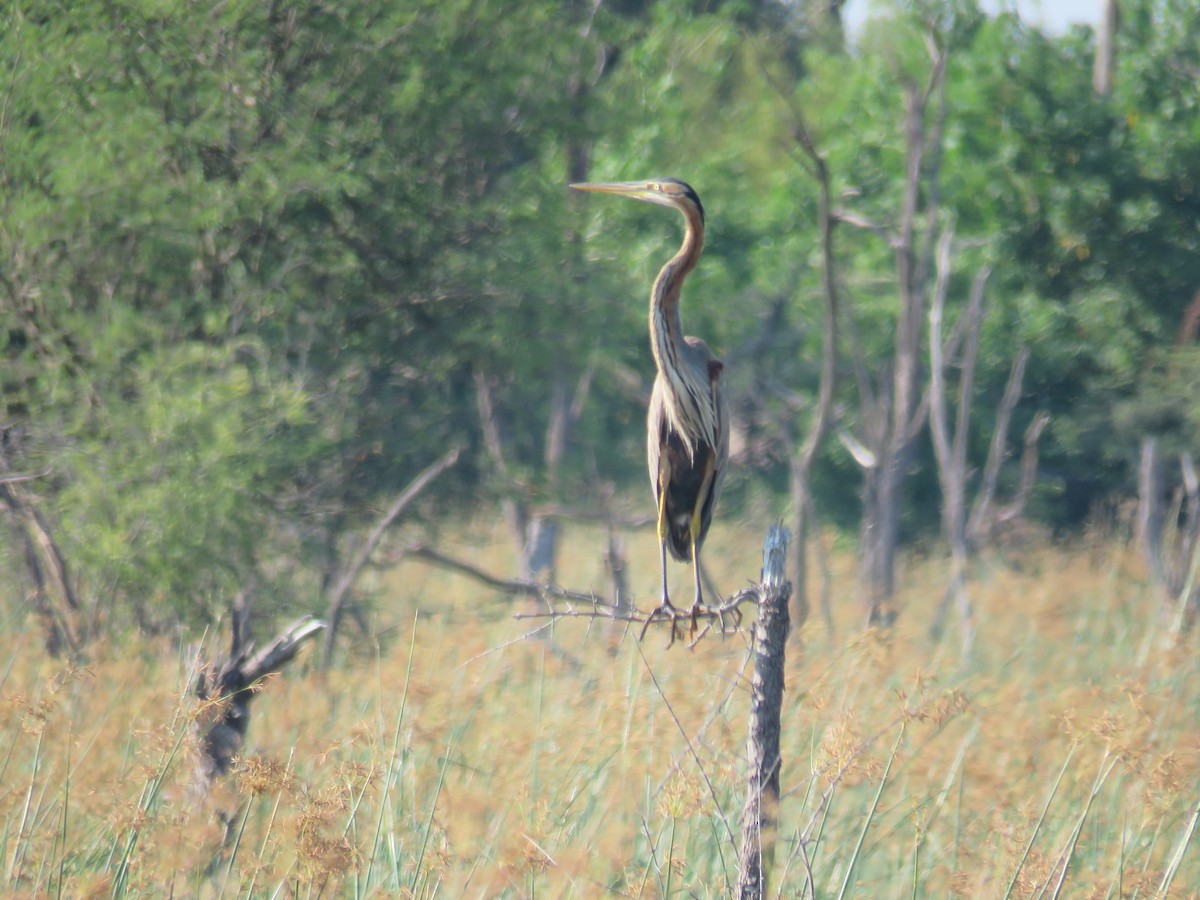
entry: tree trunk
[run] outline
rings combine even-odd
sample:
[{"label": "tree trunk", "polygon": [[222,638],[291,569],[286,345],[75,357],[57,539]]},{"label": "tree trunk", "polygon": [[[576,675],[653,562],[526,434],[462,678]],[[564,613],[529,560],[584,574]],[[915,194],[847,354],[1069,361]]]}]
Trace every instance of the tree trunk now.
[{"label": "tree trunk", "polygon": [[[807,579],[810,511],[812,507],[810,485],[811,469],[822,447],[829,428],[838,378],[837,362],[839,301],[834,243],[835,216],[832,208],[831,179],[826,161],[817,148],[800,109],[793,107],[793,137],[802,149],[818,188],[818,226],[821,236],[821,262],[823,313],[822,360],[816,407],[803,442],[799,442],[789,460],[789,490],[795,549],[792,566],[792,618],[798,640],[810,614]],[[829,7],[836,16],[840,3],[833,3]]]},{"label": "tree trunk", "polygon": [[962,632],[961,651],[964,658],[969,654],[974,635],[974,617],[967,589],[966,569],[968,556],[966,526],[967,441],[980,334],[983,321],[983,292],[990,272],[985,267],[975,278],[967,307],[960,321],[964,344],[955,420],[951,429],[946,378],[949,348],[943,337],[943,315],[950,282],[952,230],[947,227],[939,240],[936,263],[937,275],[930,315],[930,426],[942,496],[941,516],[944,536],[951,549],[951,574],[931,627],[934,637],[940,637],[946,612],[952,601],[959,612]]},{"label": "tree trunk", "polygon": [[784,684],[785,653],[789,628],[789,586],[785,577],[789,533],[784,527],[772,526],[765,541],[762,580],[758,594],[758,619],[754,627],[755,668],[751,685],[750,723],[747,750],[749,772],[747,793],[742,816],[742,841],[738,861],[739,875],[737,893],[742,900],[767,897],[769,874],[773,861],[780,794],[781,759],[780,754],[781,709]]},{"label": "tree trunk", "polygon": [[876,468],[867,471],[864,492],[864,510],[861,537],[861,574],[866,594],[867,624],[871,627],[888,627],[895,622],[896,612],[891,604],[895,588],[895,560],[899,539],[899,519],[901,495],[908,462],[908,446],[892,448]]},{"label": "tree trunk", "polygon": [[[905,186],[893,248],[900,305],[890,376],[882,381],[879,402],[863,403],[868,415],[867,428],[876,465],[865,472],[861,540],[860,580],[864,588],[869,626],[889,626],[894,622],[895,560],[899,539],[900,508],[913,452],[914,441],[927,413],[927,406],[919,402],[921,375],[920,350],[934,231],[938,223],[940,158],[945,111],[944,82],[947,54],[938,34],[929,34],[928,42],[935,56],[926,84],[908,84],[905,95]],[[932,123],[925,122],[929,104],[936,97],[939,107]],[[924,234],[918,239],[918,218],[924,218]]]},{"label": "tree trunk", "polygon": [[[1180,453],[1181,484],[1177,491],[1168,491],[1157,439],[1145,438],[1142,443],[1138,482],[1139,497],[1137,531],[1138,543],[1152,578],[1177,608],[1173,626],[1176,631],[1191,625],[1200,611],[1200,587],[1197,583],[1200,565],[1200,483],[1190,454]],[[1167,504],[1172,492],[1175,500]]]},{"label": "tree trunk", "polygon": [[1096,95],[1103,97],[1111,94],[1116,58],[1116,43],[1119,24],[1119,11],[1118,0],[1105,0],[1103,14],[1096,36],[1096,47],[1093,72],[1093,88]]},{"label": "tree trunk", "polygon": [[65,652],[72,660],[79,657],[81,644],[77,627],[80,605],[72,584],[66,559],[51,532],[49,524],[35,505],[17,485],[36,477],[10,473],[6,458],[0,455],[0,504],[8,508],[13,517],[13,526],[22,539],[26,564],[33,582],[33,603],[45,630],[45,647],[49,656],[57,656]]}]

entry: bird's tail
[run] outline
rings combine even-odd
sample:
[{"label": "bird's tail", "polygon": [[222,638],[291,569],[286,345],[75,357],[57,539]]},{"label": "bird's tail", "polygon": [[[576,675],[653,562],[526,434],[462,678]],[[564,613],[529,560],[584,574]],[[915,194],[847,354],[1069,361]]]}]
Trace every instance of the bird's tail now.
[{"label": "bird's tail", "polygon": [[667,546],[673,558],[683,562],[689,562],[691,558],[691,513],[680,513],[674,514],[668,508],[668,523]]}]

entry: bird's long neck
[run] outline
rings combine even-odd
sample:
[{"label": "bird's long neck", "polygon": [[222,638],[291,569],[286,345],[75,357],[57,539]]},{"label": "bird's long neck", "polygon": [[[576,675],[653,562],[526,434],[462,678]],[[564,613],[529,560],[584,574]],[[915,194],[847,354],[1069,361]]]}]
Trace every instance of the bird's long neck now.
[{"label": "bird's long neck", "polygon": [[690,456],[695,459],[699,438],[715,445],[717,424],[710,385],[707,378],[702,379],[688,363],[688,347],[684,339],[679,308],[682,282],[695,266],[703,247],[703,223],[698,215],[685,211],[687,227],[682,245],[676,255],[664,266],[655,282],[651,295],[650,322],[651,343],[659,378],[665,387],[663,399],[665,414],[671,428],[683,442]]},{"label": "bird's long neck", "polygon": [[680,314],[680,298],[683,281],[696,265],[703,248],[703,224],[697,215],[689,211],[684,213],[687,225],[683,243],[675,256],[664,265],[655,282],[651,293],[650,318],[651,345],[658,370],[665,378],[683,370],[682,353],[684,338]]}]

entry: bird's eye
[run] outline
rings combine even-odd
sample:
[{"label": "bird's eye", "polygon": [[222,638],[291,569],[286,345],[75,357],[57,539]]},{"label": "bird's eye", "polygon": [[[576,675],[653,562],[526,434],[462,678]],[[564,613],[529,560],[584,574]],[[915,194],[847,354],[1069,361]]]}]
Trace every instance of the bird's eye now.
[{"label": "bird's eye", "polygon": [[647,188],[652,191],[661,192],[662,188],[659,184],[651,182],[647,184]]}]

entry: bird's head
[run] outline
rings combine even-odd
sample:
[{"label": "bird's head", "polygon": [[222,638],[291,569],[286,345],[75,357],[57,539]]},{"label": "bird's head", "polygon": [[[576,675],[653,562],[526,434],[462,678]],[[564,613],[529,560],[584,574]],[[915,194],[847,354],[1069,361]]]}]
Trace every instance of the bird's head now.
[{"label": "bird's head", "polygon": [[690,218],[696,215],[702,225],[704,221],[704,209],[698,196],[692,187],[685,182],[674,178],[623,182],[572,183],[570,187],[577,190],[610,193],[677,209]]}]

